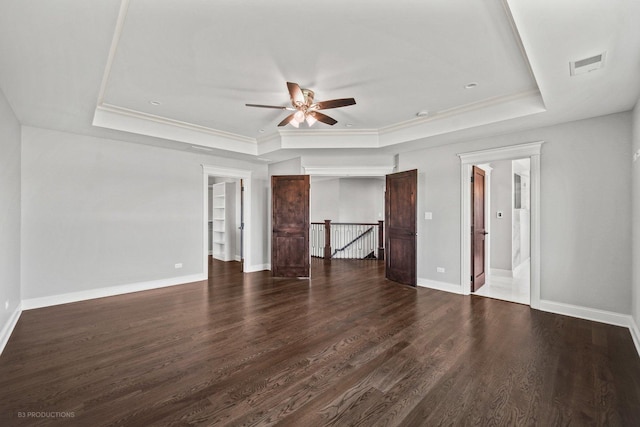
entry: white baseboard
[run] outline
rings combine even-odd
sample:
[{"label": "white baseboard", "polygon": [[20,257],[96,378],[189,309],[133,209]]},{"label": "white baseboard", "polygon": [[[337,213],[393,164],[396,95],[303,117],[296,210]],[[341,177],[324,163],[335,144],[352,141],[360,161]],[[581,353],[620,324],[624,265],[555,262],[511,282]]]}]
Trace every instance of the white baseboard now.
[{"label": "white baseboard", "polygon": [[463,294],[460,284],[454,284],[446,282],[435,281],[430,279],[418,278],[417,283],[418,286],[433,289],[449,292],[457,294]]},{"label": "white baseboard", "polygon": [[0,332],[0,353],[1,355],[17,323],[22,312],[21,304],[19,304],[11,315],[8,322],[4,326]]},{"label": "white baseboard", "polygon": [[545,300],[541,300],[539,309],[543,311],[584,319],[617,326],[628,327],[637,352],[640,357],[640,329],[632,316],[608,311],[556,302]]},{"label": "white baseboard", "polygon": [[112,296],[177,285],[200,281],[207,280],[206,274],[194,274],[196,275],[183,276],[165,279],[123,285],[100,288],[36,298],[26,299],[22,301],[22,309],[27,310],[57,305],[87,300]]},{"label": "white baseboard", "polygon": [[245,266],[244,271],[245,273],[261,271],[266,270],[271,270],[271,265],[270,263],[268,264],[258,264],[249,266]]},{"label": "white baseboard", "polygon": [[242,261],[242,259],[239,255],[235,255],[235,261]]},{"label": "white baseboard", "polygon": [[489,273],[491,276],[502,277],[508,277],[510,278],[514,276],[513,271],[511,270],[492,268],[489,269]]},{"label": "white baseboard", "polygon": [[637,351],[640,357],[640,330],[637,323],[633,317],[631,317],[631,324],[629,327],[630,332]]},{"label": "white baseboard", "polygon": [[556,302],[545,300],[540,300],[539,310],[554,313],[597,322],[630,328],[632,320],[631,316],[614,312],[591,308]]}]

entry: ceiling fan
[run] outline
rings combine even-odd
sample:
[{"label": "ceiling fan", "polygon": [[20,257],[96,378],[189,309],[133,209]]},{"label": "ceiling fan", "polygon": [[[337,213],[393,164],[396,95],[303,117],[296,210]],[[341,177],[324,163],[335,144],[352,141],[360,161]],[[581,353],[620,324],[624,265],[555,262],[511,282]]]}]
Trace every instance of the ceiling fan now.
[{"label": "ceiling fan", "polygon": [[336,120],[318,111],[323,110],[342,107],[356,104],[355,98],[346,98],[336,99],[314,103],[314,92],[309,89],[303,89],[296,83],[287,82],[287,86],[290,96],[292,107],[284,106],[276,106],[256,104],[244,104],[249,107],[270,108],[293,111],[294,112],[281,121],[277,126],[284,126],[288,124],[298,128],[301,123],[306,122],[310,127],[318,121],[331,125],[337,124]]}]

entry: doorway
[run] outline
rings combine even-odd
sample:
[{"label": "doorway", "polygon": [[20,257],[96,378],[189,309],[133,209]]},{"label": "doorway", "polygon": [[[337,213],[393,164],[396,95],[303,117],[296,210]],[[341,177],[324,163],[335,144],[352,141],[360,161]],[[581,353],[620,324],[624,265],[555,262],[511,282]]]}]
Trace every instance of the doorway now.
[{"label": "doorway", "polygon": [[[540,153],[543,142],[530,143],[458,154],[461,161],[461,246],[461,285],[462,293],[467,295],[472,292],[471,262],[471,247],[472,243],[471,234],[471,207],[472,193],[470,185],[473,165],[487,164],[504,160],[529,159],[530,168],[529,183],[529,214],[530,222],[529,263],[520,268],[529,269],[529,305],[536,310],[540,305],[540,211],[539,207],[540,193]],[[486,211],[497,216],[495,209],[491,208]],[[489,235],[493,234],[489,224]],[[488,254],[491,259],[491,251],[489,247]]]},{"label": "doorway", "polygon": [[472,242],[471,246],[472,294],[529,305],[530,299],[530,158],[514,160],[500,160],[473,166],[471,233]]},{"label": "doorway", "polygon": [[[392,217],[387,216],[384,222],[384,231],[385,237],[377,241],[387,240],[383,255],[376,249],[378,245],[374,245],[373,255],[361,258],[369,262],[373,259],[378,260],[385,259],[385,270],[393,275],[390,279],[416,287],[416,234],[417,170],[403,172],[390,175],[395,167],[353,168],[319,168],[305,167],[306,175],[312,175],[316,180],[320,177],[332,179],[337,177],[360,178],[386,177],[386,184],[382,186],[384,194],[389,195],[390,184],[388,180],[391,179],[398,197],[394,198],[393,209],[384,208]],[[361,236],[378,233],[370,233],[374,226],[379,226],[378,222],[359,224],[348,222],[339,225],[362,225],[366,227],[364,233],[358,229],[353,232],[353,236],[340,250],[362,240]],[[311,246],[310,253],[319,258],[332,258],[332,250],[326,251],[326,237],[319,243],[315,249]],[[323,209],[320,214],[323,222],[316,221],[315,225],[323,226],[330,208],[341,205],[336,202],[323,204]],[[374,221],[382,217],[381,206],[374,206],[372,212],[376,215]],[[388,231],[388,223],[394,223],[394,228],[390,235]],[[315,234],[325,236],[325,228]],[[272,187],[272,214],[274,203],[273,197],[275,193]],[[334,196],[339,193],[334,188],[330,193]],[[313,244],[314,231],[312,229],[310,243]],[[277,231],[272,223],[272,234]],[[353,206],[354,200],[349,200],[349,206]],[[277,249],[272,248],[272,258]],[[272,246],[275,241],[272,235]],[[370,205],[378,205],[375,201]],[[366,249],[367,254],[373,252]],[[312,227],[315,222],[309,222]],[[389,243],[390,238],[393,244]],[[358,206],[358,210],[363,206]]]},{"label": "doorway", "polygon": [[238,269],[242,271],[243,250],[242,252],[243,216],[242,190],[243,184],[243,179],[215,176],[208,176],[208,233],[207,233],[210,262],[238,262]]},{"label": "doorway", "polygon": [[[245,273],[262,269],[254,265],[251,248],[252,241],[251,212],[251,182],[252,172],[248,170],[225,168],[203,165],[203,272],[208,272],[210,259],[217,262],[237,262],[238,268]],[[215,195],[211,186],[218,185]],[[213,258],[214,253],[218,258]]]}]

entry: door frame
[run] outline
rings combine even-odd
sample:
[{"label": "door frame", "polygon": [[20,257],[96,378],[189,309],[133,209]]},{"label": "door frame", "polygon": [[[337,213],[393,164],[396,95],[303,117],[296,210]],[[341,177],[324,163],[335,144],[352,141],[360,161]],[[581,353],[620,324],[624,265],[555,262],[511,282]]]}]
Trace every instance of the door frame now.
[{"label": "door frame", "polygon": [[243,268],[243,273],[262,270],[262,266],[254,266],[254,262],[251,251],[252,233],[252,221],[251,202],[252,196],[251,181],[252,171],[241,169],[227,168],[202,164],[203,174],[203,230],[202,234],[203,240],[203,274],[208,275],[208,259],[209,255],[208,242],[208,201],[209,203],[208,181],[210,176],[219,177],[242,179],[244,187],[244,224],[242,248],[242,252],[244,257]]},{"label": "door frame", "polygon": [[523,158],[530,158],[530,200],[531,220],[530,255],[531,259],[530,270],[530,306],[535,309],[539,309],[540,305],[540,157],[541,147],[544,141],[535,142],[463,153],[458,154],[461,162],[461,228],[460,232],[461,244],[461,287],[463,295],[469,295],[471,291],[470,269],[471,255],[471,226],[470,222],[471,210],[470,202],[471,194],[470,183],[472,166],[493,161],[504,160],[513,160]]}]

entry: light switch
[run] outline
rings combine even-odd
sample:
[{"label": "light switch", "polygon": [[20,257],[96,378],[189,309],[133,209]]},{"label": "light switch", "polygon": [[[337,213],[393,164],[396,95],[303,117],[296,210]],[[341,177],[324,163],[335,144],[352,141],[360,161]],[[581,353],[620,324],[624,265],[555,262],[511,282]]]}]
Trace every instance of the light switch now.
[{"label": "light switch", "polygon": [[431,220],[432,218],[432,212],[425,212],[424,217],[425,220]]},{"label": "light switch", "polygon": [[497,211],[497,218],[503,218],[503,212],[501,211]]}]

